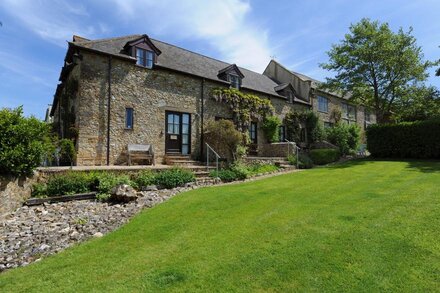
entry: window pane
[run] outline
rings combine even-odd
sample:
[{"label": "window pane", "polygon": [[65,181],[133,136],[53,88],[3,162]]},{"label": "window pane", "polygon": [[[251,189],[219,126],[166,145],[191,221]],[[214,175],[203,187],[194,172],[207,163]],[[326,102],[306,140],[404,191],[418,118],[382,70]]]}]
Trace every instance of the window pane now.
[{"label": "window pane", "polygon": [[182,144],[188,144],[188,140],[189,136],[187,134],[183,134],[185,135],[182,135]]},{"label": "window pane", "polygon": [[189,132],[189,125],[185,124],[182,124],[182,134],[188,134]]},{"label": "window pane", "polygon": [[189,149],[188,145],[182,145],[182,154],[186,155],[187,154],[189,153]]},{"label": "window pane", "polygon": [[126,128],[131,129],[133,126],[133,109],[131,108],[126,108],[126,120],[125,118],[126,122]]},{"label": "window pane", "polygon": [[180,123],[180,119],[179,115],[174,115],[174,122],[175,124],[179,124]]},{"label": "window pane", "polygon": [[169,134],[173,134],[173,124],[168,124],[167,134],[168,133]]},{"label": "window pane", "polygon": [[172,114],[168,114],[168,119],[167,119],[169,124],[173,124],[174,122],[174,115]]},{"label": "window pane", "polygon": [[180,133],[179,126],[178,124],[174,124],[174,132],[172,133],[177,134],[179,134]]},{"label": "window pane", "polygon": [[182,117],[182,123],[185,124],[189,124],[189,114],[183,114]]},{"label": "window pane", "polygon": [[142,49],[136,48],[136,52],[137,64],[140,65],[144,66],[145,65],[144,62],[145,64],[144,57],[144,50]]},{"label": "window pane", "polygon": [[152,68],[154,61],[154,57],[153,52],[149,51],[146,51],[146,67],[151,68]]}]

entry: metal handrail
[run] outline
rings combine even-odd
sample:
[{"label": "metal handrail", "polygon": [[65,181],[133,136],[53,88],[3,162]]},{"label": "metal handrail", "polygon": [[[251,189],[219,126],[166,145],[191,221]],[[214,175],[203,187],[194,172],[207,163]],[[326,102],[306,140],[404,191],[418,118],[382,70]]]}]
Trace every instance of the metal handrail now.
[{"label": "metal handrail", "polygon": [[208,143],[205,143],[207,148],[207,155],[206,166],[208,171],[209,169],[209,153],[210,151],[215,155],[216,159],[216,171],[218,174],[219,168],[219,162],[218,162],[221,157],[218,154]]},{"label": "metal handrail", "polygon": [[289,145],[292,145],[296,150],[296,166],[297,164],[296,168],[299,169],[299,158],[298,156],[300,148],[299,148],[295,142],[292,142],[286,139],[285,140],[288,144],[288,150],[287,154],[289,155],[290,151],[290,149]]}]

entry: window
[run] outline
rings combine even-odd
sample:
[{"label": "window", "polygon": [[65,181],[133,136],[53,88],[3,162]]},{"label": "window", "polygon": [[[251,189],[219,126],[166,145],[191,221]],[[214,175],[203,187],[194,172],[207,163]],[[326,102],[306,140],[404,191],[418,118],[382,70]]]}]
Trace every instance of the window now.
[{"label": "window", "polygon": [[290,91],[288,91],[287,94],[288,101],[289,103],[293,103],[294,99],[294,96],[292,92]]},{"label": "window", "polygon": [[238,76],[231,74],[228,75],[228,80],[230,81],[232,89],[233,88],[239,89],[240,87],[240,78]]},{"label": "window", "polygon": [[249,135],[251,142],[251,143],[256,144],[257,142],[257,123],[253,122],[251,122],[249,129]]},{"label": "window", "polygon": [[182,154],[187,155],[185,154],[189,154],[190,150],[189,144],[190,146],[190,114],[182,114]]},{"label": "window", "polygon": [[133,115],[134,111],[133,108],[126,108],[125,111],[125,128],[128,129],[133,129]]},{"label": "window", "polygon": [[364,113],[365,117],[365,122],[371,122],[371,115],[369,111],[367,110],[365,110],[365,115]]},{"label": "window", "polygon": [[180,133],[180,115],[176,114],[169,113],[168,115],[167,122],[167,134],[179,135]]},{"label": "window", "polygon": [[284,127],[283,125],[279,127],[279,140],[280,142],[284,142],[285,140],[285,125]]},{"label": "window", "polygon": [[329,122],[324,122],[324,127],[327,128],[332,128],[333,127],[333,123]]},{"label": "window", "polygon": [[354,106],[344,103],[342,105],[342,117],[343,119],[352,120],[356,120],[356,109]]},{"label": "window", "polygon": [[136,64],[142,66],[149,68],[151,68],[153,67],[154,59],[154,55],[152,51],[145,50],[140,48],[136,48],[136,57],[137,61]]},{"label": "window", "polygon": [[326,112],[327,114],[328,110],[328,99],[324,97],[320,96],[318,96],[318,111],[322,112]]}]

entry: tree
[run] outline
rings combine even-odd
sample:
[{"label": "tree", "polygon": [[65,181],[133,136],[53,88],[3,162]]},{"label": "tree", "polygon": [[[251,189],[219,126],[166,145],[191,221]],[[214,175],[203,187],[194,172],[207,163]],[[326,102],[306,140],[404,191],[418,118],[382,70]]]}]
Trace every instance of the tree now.
[{"label": "tree", "polygon": [[393,106],[401,97],[402,90],[410,84],[425,81],[428,75],[425,70],[436,63],[422,60],[424,57],[421,48],[417,46],[415,38],[412,34],[412,27],[405,33],[401,27],[396,34],[392,31],[387,23],[381,23],[367,19],[363,19],[358,23],[350,26],[350,31],[340,43],[333,45],[331,50],[327,53],[329,57],[329,63],[319,65],[325,69],[336,72],[335,78],[328,78],[323,87],[350,95],[353,102],[374,109],[379,123],[387,122],[392,112]]},{"label": "tree", "polygon": [[405,121],[413,121],[426,120],[431,118],[440,117],[440,91],[436,88],[432,86],[411,86],[404,89],[402,95],[401,93],[402,98],[395,102],[393,113],[393,120],[400,122]]},{"label": "tree", "polygon": [[5,109],[0,109],[0,174],[11,175],[27,175],[32,173],[33,169],[41,163],[43,158],[50,150],[52,146],[50,138],[50,133],[49,126],[45,123],[33,117],[28,118],[24,117],[22,107],[13,110]]}]

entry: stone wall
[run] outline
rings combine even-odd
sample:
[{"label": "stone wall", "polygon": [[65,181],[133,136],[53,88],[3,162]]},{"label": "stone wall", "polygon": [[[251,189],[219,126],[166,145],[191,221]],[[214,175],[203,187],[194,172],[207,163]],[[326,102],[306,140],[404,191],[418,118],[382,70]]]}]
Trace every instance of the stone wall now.
[{"label": "stone wall", "polygon": [[[336,97],[322,92],[318,92],[318,93],[312,96],[312,108],[318,115],[320,119],[324,122],[334,123],[334,120],[332,116],[333,111],[339,109],[342,113],[342,105],[348,102],[347,100]],[[352,120],[342,118],[342,122],[349,123],[356,123],[361,129],[363,132],[365,129],[365,108],[362,106],[355,106],[356,112],[356,118]],[[318,96],[326,97],[329,101],[328,106],[328,112],[324,112],[318,111]],[[375,115],[372,113],[370,114],[371,123],[376,123]]]},{"label": "stone wall", "polygon": [[[165,152],[165,111],[191,113],[191,156],[196,159],[200,156],[201,144],[201,122],[202,108],[201,101],[202,79],[160,68],[150,69],[137,66],[130,62],[112,58],[111,80],[110,159],[110,164],[126,164],[126,149],[128,144],[153,144],[156,156],[156,162],[161,162]],[[79,130],[77,142],[77,165],[105,165],[107,148],[107,115],[108,93],[108,57],[82,51],[83,59],[79,65],[80,74],[76,119],[76,124]],[[211,96],[212,89],[228,85],[211,81],[204,81],[204,121],[217,117],[232,118],[232,112],[228,105],[216,102]],[[270,97],[275,109],[276,115],[283,119],[286,113],[295,108],[306,108],[301,105],[291,104],[285,100]],[[125,111],[128,107],[134,109],[134,118],[133,129],[125,129]],[[258,137],[259,147],[267,141],[258,123]],[[263,99],[270,96],[257,94]]]},{"label": "stone wall", "polygon": [[32,185],[38,181],[38,173],[36,173],[30,177],[18,177],[20,178],[9,176],[0,176],[0,219],[6,215],[14,211],[21,206],[24,201],[28,199],[31,195]]}]

